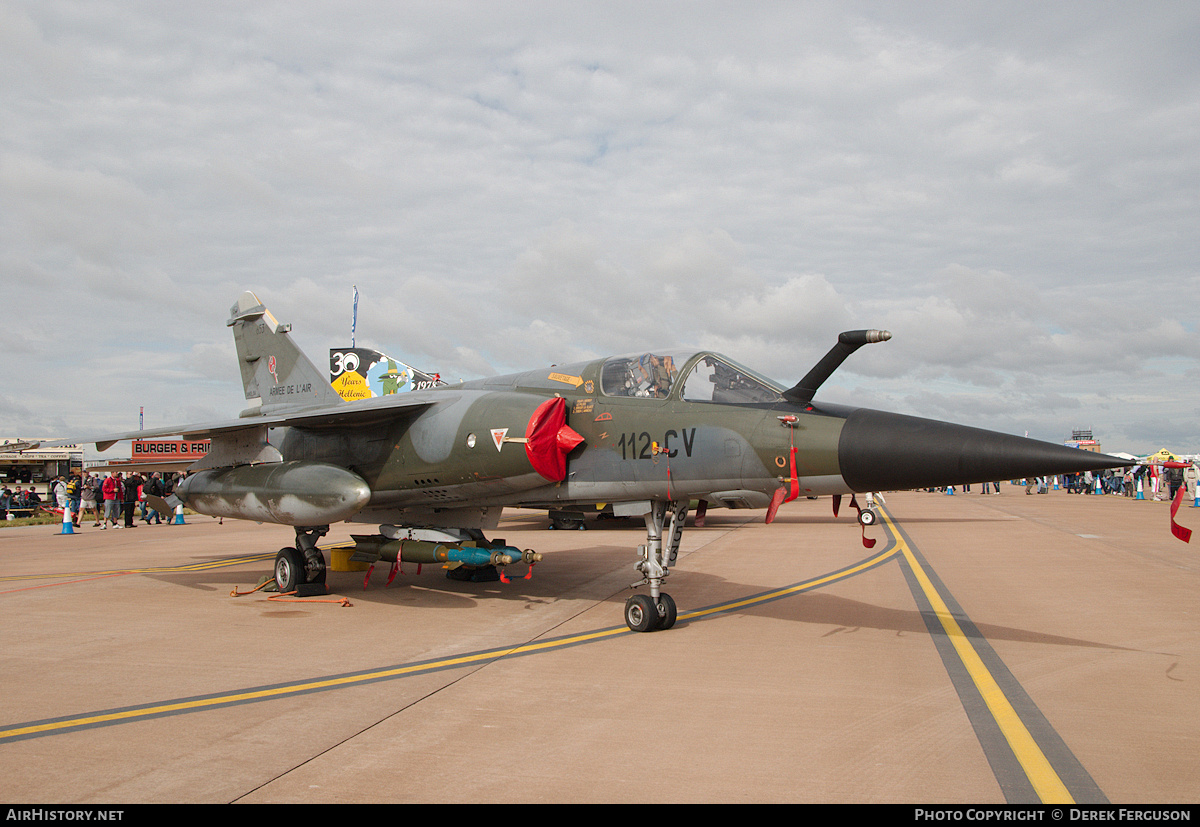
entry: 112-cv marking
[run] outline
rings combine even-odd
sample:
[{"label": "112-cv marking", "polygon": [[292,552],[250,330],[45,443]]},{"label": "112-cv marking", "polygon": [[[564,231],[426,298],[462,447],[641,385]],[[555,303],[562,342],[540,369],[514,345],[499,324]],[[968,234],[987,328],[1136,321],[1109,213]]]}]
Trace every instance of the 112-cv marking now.
[{"label": "112-cv marking", "polygon": [[667,430],[661,444],[655,443],[648,431],[623,433],[615,448],[621,450],[622,460],[635,459],[652,459],[656,454],[655,448],[658,448],[657,453],[664,453],[670,458],[675,458],[678,454],[678,448],[671,448],[671,439],[682,437],[685,456],[691,457],[693,452],[696,428],[677,430],[671,429]]}]

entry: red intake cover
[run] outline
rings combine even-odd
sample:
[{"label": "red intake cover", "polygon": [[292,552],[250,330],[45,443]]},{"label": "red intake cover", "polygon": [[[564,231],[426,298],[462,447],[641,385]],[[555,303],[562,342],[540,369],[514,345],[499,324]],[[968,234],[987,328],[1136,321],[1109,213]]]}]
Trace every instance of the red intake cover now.
[{"label": "red intake cover", "polygon": [[583,437],[565,424],[566,414],[566,399],[557,397],[546,401],[537,408],[527,425],[525,449],[530,462],[537,472],[548,480],[556,482],[564,480],[566,476],[566,458],[570,451],[584,441]]}]

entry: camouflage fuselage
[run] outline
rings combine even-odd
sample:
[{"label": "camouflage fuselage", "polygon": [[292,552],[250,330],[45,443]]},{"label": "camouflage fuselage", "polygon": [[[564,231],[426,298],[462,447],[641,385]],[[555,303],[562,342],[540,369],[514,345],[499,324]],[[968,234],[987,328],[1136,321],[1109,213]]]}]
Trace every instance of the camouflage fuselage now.
[{"label": "camouflage fuselage", "polygon": [[[710,499],[715,503],[765,507],[772,494],[791,479],[791,447],[796,447],[796,472],[804,495],[849,492],[840,475],[837,452],[843,418],[784,401],[736,404],[684,400],[679,382],[663,398],[612,396],[601,391],[601,361],[489,379],[416,393],[432,404],[418,416],[405,416],[356,429],[318,430],[291,428],[277,443],[285,459],[318,461],[346,467],[364,477],[373,492],[369,506],[360,514],[363,522],[385,521],[385,512],[394,511],[395,522],[429,523],[456,516],[448,513],[462,507],[532,506],[558,508],[642,500]],[[533,412],[548,398],[564,398],[568,423],[585,441],[569,453],[565,479],[548,480],[533,469],[522,442]]]}]

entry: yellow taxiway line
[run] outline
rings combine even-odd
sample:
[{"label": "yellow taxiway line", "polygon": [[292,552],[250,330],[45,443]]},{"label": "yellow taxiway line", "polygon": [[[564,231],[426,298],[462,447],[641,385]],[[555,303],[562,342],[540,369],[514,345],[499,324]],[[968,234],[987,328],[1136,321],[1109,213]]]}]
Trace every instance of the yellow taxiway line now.
[{"label": "yellow taxiway line", "polygon": [[935,614],[968,674],[971,678],[1042,803],[1051,804],[1068,804],[1076,803],[1061,779],[966,635],[888,514],[880,506],[879,511],[895,540],[896,545],[913,572]]},{"label": "yellow taxiway line", "polygon": [[[275,686],[259,687],[238,691],[105,711],[59,719],[38,721],[0,729],[0,743],[51,734],[58,731],[92,727],[229,705],[267,700],[296,694],[327,690],[358,684],[399,678],[412,675],[461,667],[557,649],[635,633],[623,625],[568,636],[441,659]],[[887,550],[840,571],[826,574],[785,588],[681,614],[679,620],[696,619],[774,600],[854,576],[895,557],[896,549],[890,546]]]}]

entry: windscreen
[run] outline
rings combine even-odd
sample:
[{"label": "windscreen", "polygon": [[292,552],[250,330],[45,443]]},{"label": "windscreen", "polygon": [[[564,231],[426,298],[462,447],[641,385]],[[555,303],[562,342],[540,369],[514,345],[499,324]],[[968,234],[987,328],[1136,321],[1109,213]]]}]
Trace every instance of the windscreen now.
[{"label": "windscreen", "polygon": [[684,380],[682,398],[687,401],[702,401],[726,404],[774,403],[782,400],[780,390],[768,382],[734,363],[712,354],[705,354],[692,366]]}]

